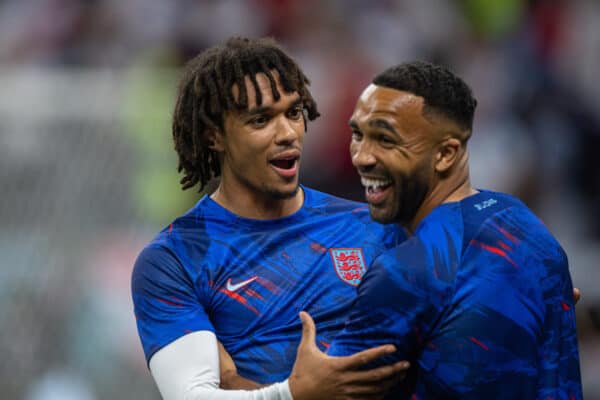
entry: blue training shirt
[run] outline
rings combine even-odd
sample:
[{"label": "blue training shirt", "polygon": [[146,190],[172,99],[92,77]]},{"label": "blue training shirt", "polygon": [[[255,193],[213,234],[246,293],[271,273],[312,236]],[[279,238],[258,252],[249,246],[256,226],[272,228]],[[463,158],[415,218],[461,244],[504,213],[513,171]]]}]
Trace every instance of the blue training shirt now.
[{"label": "blue training shirt", "polygon": [[309,311],[317,326],[317,342],[323,350],[344,325],[356,294],[356,288],[368,266],[384,247],[392,247],[405,238],[404,233],[392,225],[384,226],[371,221],[366,204],[349,201],[303,187],[304,203],[300,210],[291,216],[273,220],[256,220],[238,217],[205,196],[191,210],[164,229],[138,256],[132,276],[132,292],[139,335],[148,361],[156,351],[187,333],[204,330],[212,331],[233,357],[240,375],[262,383],[281,381],[289,376],[301,335],[301,325],[297,312],[304,310]]},{"label": "blue training shirt", "polygon": [[405,242],[378,257],[363,279],[348,324],[330,346],[329,355],[346,355],[378,345],[392,343],[399,349],[387,362],[409,359],[415,367],[411,376],[391,397],[418,399],[582,399],[573,292],[566,254],[538,218],[518,200],[507,195],[486,190],[461,201],[438,206],[419,225],[414,235]]}]

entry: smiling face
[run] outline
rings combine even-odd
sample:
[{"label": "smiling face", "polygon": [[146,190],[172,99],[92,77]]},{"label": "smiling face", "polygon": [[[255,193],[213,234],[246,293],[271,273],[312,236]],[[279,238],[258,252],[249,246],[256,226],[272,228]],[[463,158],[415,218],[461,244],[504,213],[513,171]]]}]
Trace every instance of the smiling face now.
[{"label": "smiling face", "polygon": [[[257,105],[255,88],[248,76],[244,77],[248,99],[248,109],[230,111],[225,114],[223,124],[223,131],[215,133],[213,149],[219,153],[222,167],[220,190],[229,193],[229,197],[265,203],[276,200],[293,198],[298,193],[300,157],[303,144],[305,125],[302,103],[298,93],[286,93],[275,73],[276,86],[281,96],[278,101],[274,99],[269,80],[265,74],[256,74],[256,81],[262,96],[262,105]],[[234,85],[233,92],[235,99],[239,96],[238,86]]]},{"label": "smiling face", "polygon": [[440,131],[443,126],[424,116],[424,99],[411,93],[371,84],[365,90],[360,97],[350,121],[352,136],[350,151],[353,163],[361,177],[372,219],[382,223],[399,223],[405,226],[411,223],[436,181],[436,173],[435,168],[440,140]]}]

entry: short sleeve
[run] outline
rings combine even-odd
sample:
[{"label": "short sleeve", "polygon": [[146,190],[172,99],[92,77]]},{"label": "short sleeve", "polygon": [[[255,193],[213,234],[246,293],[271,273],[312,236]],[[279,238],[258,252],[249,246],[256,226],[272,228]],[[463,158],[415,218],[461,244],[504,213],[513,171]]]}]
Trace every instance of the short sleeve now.
[{"label": "short sleeve", "polygon": [[131,288],[137,326],[147,363],[154,353],[171,342],[189,333],[204,330],[214,332],[214,328],[208,317],[205,307],[206,302],[198,292],[192,279],[176,257],[168,248],[158,247],[146,247],[140,254],[135,263],[132,275]]}]

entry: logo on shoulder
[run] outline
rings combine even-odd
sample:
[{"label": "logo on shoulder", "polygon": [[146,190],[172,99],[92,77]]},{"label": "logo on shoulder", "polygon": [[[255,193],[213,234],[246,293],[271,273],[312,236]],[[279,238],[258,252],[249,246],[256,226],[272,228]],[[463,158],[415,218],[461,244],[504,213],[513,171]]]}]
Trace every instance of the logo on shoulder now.
[{"label": "logo on shoulder", "polygon": [[331,248],[330,252],[336,273],[341,280],[346,283],[353,286],[357,286],[360,282],[366,270],[363,253],[361,248]]},{"label": "logo on shoulder", "polygon": [[489,207],[495,204],[497,204],[498,201],[492,198],[479,203],[474,205],[475,208],[479,211],[480,211]]}]

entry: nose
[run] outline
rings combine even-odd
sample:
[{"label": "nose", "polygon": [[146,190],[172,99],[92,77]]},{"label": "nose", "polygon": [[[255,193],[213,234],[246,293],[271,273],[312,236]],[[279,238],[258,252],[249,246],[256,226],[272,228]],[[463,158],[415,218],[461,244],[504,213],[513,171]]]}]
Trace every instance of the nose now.
[{"label": "nose", "polygon": [[278,118],[278,122],[276,128],[276,135],[275,140],[277,144],[288,144],[293,142],[299,138],[300,132],[301,130],[296,126],[287,118],[283,115]]},{"label": "nose", "polygon": [[373,153],[371,146],[368,141],[363,139],[363,140],[357,142],[355,141],[351,142],[350,147],[351,159],[353,164],[358,171],[366,171],[372,168],[376,163],[376,158]]}]

